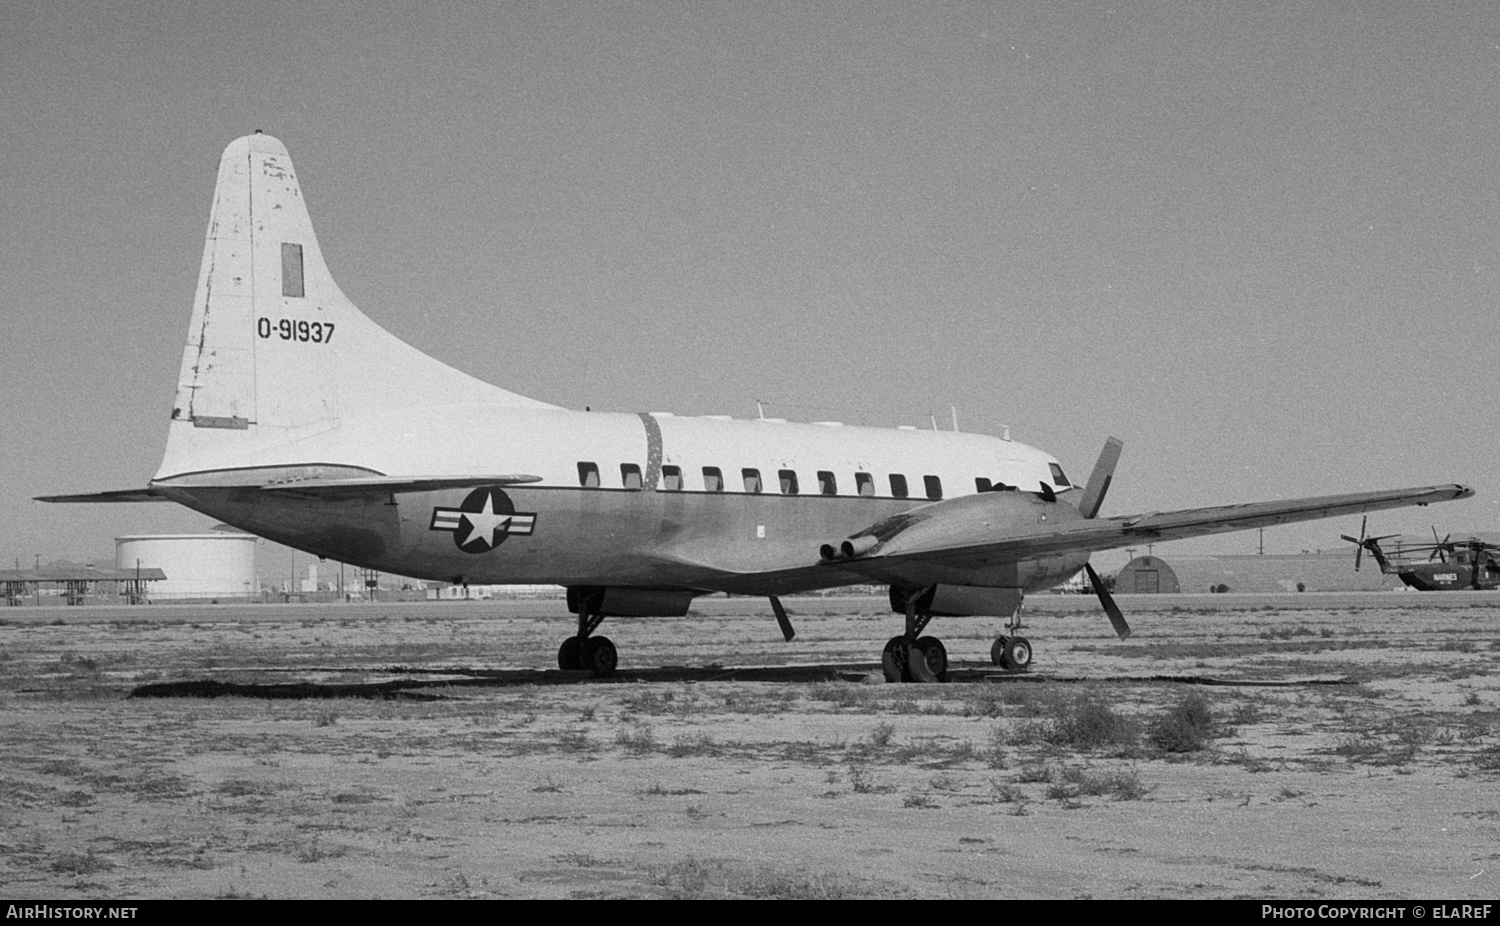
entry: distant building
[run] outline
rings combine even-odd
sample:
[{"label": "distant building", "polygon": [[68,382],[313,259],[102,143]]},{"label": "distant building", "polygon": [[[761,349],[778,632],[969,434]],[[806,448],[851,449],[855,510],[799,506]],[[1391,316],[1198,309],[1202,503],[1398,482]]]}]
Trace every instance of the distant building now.
[{"label": "distant building", "polygon": [[556,585],[449,585],[434,583],[425,588],[426,599],[430,601],[516,599],[546,599],[566,597],[566,589]]},{"label": "distant building", "polygon": [[160,568],[137,567],[127,570],[103,568],[90,564],[56,563],[31,569],[0,570],[0,585],[6,606],[56,604],[79,605],[87,603],[115,603],[120,598],[133,605],[148,599],[148,589],[163,582],[166,577]]},{"label": "distant building", "polygon": [[1349,549],[1329,552],[1288,555],[1173,556],[1169,559],[1157,556],[1139,556],[1127,563],[1117,575],[1114,591],[1118,594],[1155,594],[1224,592],[1288,592],[1375,591],[1396,589],[1401,583],[1393,576],[1383,576],[1378,566],[1368,560],[1361,572],[1354,571],[1354,558]]},{"label": "distant building", "polygon": [[215,532],[202,534],[134,535],[116,537],[116,567],[121,570],[150,567],[161,569],[168,578],[152,585],[150,592],[152,599],[247,599],[259,594],[256,566],[256,536],[242,533]]}]

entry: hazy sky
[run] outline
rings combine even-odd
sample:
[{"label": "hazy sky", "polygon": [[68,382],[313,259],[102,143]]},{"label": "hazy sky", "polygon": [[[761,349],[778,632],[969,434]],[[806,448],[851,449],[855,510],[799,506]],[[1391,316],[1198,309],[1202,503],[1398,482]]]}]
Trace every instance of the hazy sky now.
[{"label": "hazy sky", "polygon": [[[1500,351],[1500,8],[1493,3],[630,3],[120,3],[11,0],[0,14],[0,258],[5,337],[0,370],[0,561],[110,556],[116,534],[207,529],[210,520],[171,505],[48,506],[30,496],[143,486],[160,461],[220,152],[234,138],[261,128],[288,144],[331,271],[365,313],[421,349],[495,384],[564,406],[753,416],[758,398],[772,415],[888,426],[947,421],[954,403],[964,430],[1011,433],[1051,452],[1082,482],[1107,434],[1127,441],[1105,515],[1444,482],[1473,484],[1476,500],[1375,515],[1379,532],[1500,528],[1494,371]],[[1267,552],[1336,547],[1356,517],[1268,530]],[[1252,552],[1254,532],[1157,549]]]}]

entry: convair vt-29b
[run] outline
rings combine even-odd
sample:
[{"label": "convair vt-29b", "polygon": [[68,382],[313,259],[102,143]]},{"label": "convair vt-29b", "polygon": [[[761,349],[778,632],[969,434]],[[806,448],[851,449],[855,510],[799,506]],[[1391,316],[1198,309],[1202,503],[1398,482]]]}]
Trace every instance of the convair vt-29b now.
[{"label": "convair vt-29b", "polygon": [[1444,485],[1109,518],[1097,517],[1123,445],[1111,438],[1082,490],[1073,487],[1054,457],[1017,441],[966,433],[566,410],[481,382],[407,346],[366,317],[340,291],[324,263],[288,153],[275,138],[257,133],[231,143],[223,155],[163,462],[146,489],[52,497],[48,501],[171,501],[313,555],[406,576],[470,584],[553,583],[566,586],[577,629],[560,646],[559,666],[612,675],[617,648],[596,630],[607,616],[685,615],[695,596],[713,592],[766,596],[788,639],[793,635],[779,595],[854,584],[888,584],[893,609],[905,617],[881,657],[888,679],[942,678],[948,654],[924,629],[936,615],[991,615],[1010,622],[991,650],[995,663],[1021,669],[1031,663],[1031,645],[1015,633],[1023,597],[1087,571],[1120,638],[1131,631],[1087,562],[1093,551],[1467,497],[1471,489]]}]

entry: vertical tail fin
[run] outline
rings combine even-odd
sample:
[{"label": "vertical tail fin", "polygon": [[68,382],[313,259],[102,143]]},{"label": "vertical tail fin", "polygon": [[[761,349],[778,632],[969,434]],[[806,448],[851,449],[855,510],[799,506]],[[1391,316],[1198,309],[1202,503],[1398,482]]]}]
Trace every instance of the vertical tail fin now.
[{"label": "vertical tail fin", "polygon": [[518,407],[551,407],[496,387],[447,366],[400,341],[361,313],[342,293],[326,268],[287,149],[276,138],[258,133],[232,141],[222,156],[196,295],[174,403],[166,453],[156,478],[235,465],[254,449],[286,444],[361,416],[437,405],[474,403]]}]

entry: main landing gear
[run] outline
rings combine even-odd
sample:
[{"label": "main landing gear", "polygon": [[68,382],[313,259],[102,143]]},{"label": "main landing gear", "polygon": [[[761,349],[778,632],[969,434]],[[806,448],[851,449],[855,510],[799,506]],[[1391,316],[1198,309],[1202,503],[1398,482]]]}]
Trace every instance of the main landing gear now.
[{"label": "main landing gear", "polygon": [[578,612],[578,634],[563,640],[558,653],[559,668],[563,670],[591,670],[596,678],[609,678],[615,675],[618,663],[617,649],[610,639],[604,636],[592,636],[593,632],[603,620],[603,614],[585,598],[580,604]]},{"label": "main landing gear", "polygon": [[886,680],[890,682],[937,682],[946,680],[948,661],[946,649],[938,638],[920,635],[932,618],[931,612],[917,613],[918,599],[926,597],[930,602],[930,595],[914,594],[908,597],[905,607],[905,633],[892,638],[886,645],[882,654],[882,666]]}]

